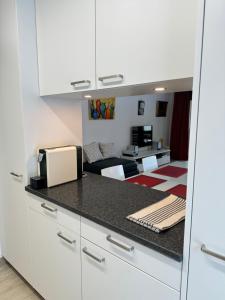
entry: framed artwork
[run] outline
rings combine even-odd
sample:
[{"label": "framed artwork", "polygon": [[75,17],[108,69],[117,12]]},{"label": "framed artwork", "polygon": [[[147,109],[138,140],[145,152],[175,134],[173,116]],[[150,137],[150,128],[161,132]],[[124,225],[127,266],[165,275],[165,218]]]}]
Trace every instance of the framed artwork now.
[{"label": "framed artwork", "polygon": [[168,102],[166,101],[157,101],[156,104],[156,117],[165,117],[167,116],[167,112]]},{"label": "framed artwork", "polygon": [[97,99],[89,100],[89,120],[111,120],[115,118],[115,97],[110,97],[112,98],[101,98]]},{"label": "framed artwork", "polygon": [[145,101],[141,100],[139,100],[138,103],[138,115],[144,115],[145,105]]}]

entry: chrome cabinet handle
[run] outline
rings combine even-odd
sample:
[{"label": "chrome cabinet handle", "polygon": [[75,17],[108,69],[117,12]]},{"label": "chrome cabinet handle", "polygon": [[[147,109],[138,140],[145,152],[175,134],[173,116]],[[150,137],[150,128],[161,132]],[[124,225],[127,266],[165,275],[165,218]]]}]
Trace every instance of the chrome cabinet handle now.
[{"label": "chrome cabinet handle", "polygon": [[68,243],[72,245],[72,244],[76,243],[76,240],[71,240],[63,235],[62,232],[58,232],[57,235],[57,236]]},{"label": "chrome cabinet handle", "polygon": [[57,208],[52,208],[46,205],[46,203],[42,203],[41,206],[43,208],[51,212],[57,212]]},{"label": "chrome cabinet handle", "polygon": [[122,74],[116,74],[108,76],[100,77],[97,79],[102,82],[103,84],[105,80],[116,79],[118,78],[120,81],[123,81],[124,77]]},{"label": "chrome cabinet handle", "polygon": [[118,242],[111,237],[111,235],[109,235],[106,237],[107,241],[108,241],[113,244],[119,247],[128,252],[130,252],[134,250],[134,246],[128,246],[124,244]]},{"label": "chrome cabinet handle", "polygon": [[83,253],[84,253],[88,256],[95,260],[96,261],[100,263],[104,262],[105,260],[105,258],[100,258],[94,255],[87,250],[87,247],[85,247],[82,249]]},{"label": "chrome cabinet handle", "polygon": [[10,176],[11,175],[17,178],[23,178],[23,175],[21,174],[17,174],[13,172],[10,172]]},{"label": "chrome cabinet handle", "polygon": [[85,85],[90,86],[91,82],[90,80],[83,80],[79,81],[71,82],[71,85],[75,87],[78,85],[78,86],[82,84],[87,84]]},{"label": "chrome cabinet handle", "polygon": [[208,249],[205,244],[202,244],[201,249],[202,252],[206,254],[214,257],[223,261],[225,261],[225,256],[214,252]]}]

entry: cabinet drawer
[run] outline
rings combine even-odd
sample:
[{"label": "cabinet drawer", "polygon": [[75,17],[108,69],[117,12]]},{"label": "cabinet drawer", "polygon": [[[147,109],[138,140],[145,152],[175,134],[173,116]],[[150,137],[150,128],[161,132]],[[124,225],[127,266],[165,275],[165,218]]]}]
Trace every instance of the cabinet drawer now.
[{"label": "cabinet drawer", "polygon": [[82,238],[81,244],[82,262],[82,288],[83,300],[91,300],[95,299],[102,300],[123,300],[127,299],[132,300],[143,300],[147,299],[152,300],[156,299],[159,300],[179,300],[179,292],[172,288],[162,283],[158,280],[137,269],[118,257]]},{"label": "cabinet drawer", "polygon": [[34,210],[54,220],[59,224],[67,228],[68,229],[80,234],[80,216],[75,214],[56,205],[55,204],[36,196],[32,195],[29,194],[28,201],[28,206]]},{"label": "cabinet drawer", "polygon": [[180,290],[181,276],[181,263],[162,255],[156,251],[152,250],[106,228],[84,218],[81,218],[81,236],[90,241],[101,247],[129,263],[130,264],[152,276],[173,288],[179,291]]}]

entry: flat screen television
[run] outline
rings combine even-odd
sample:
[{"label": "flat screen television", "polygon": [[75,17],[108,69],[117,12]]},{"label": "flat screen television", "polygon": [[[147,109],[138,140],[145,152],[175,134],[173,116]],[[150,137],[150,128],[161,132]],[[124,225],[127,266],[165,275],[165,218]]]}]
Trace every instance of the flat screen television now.
[{"label": "flat screen television", "polygon": [[153,130],[153,126],[151,125],[146,125],[142,126],[135,126],[131,128],[131,144],[140,147],[151,146],[152,144]]}]

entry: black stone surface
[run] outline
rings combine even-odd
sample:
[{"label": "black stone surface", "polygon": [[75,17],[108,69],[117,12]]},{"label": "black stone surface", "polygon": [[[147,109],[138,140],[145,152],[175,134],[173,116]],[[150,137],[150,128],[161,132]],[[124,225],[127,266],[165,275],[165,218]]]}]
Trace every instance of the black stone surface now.
[{"label": "black stone surface", "polygon": [[33,189],[29,186],[25,187],[26,191],[56,204],[108,228],[146,246],[155,250],[165,255],[178,261],[182,261],[183,255],[184,222],[180,223],[168,230],[159,234],[132,222],[126,219],[126,216],[150,205],[162,199],[169,194],[167,193],[144,187],[104,177],[91,173],[87,173],[87,177],[79,180],[54,187],[37,190]]}]

